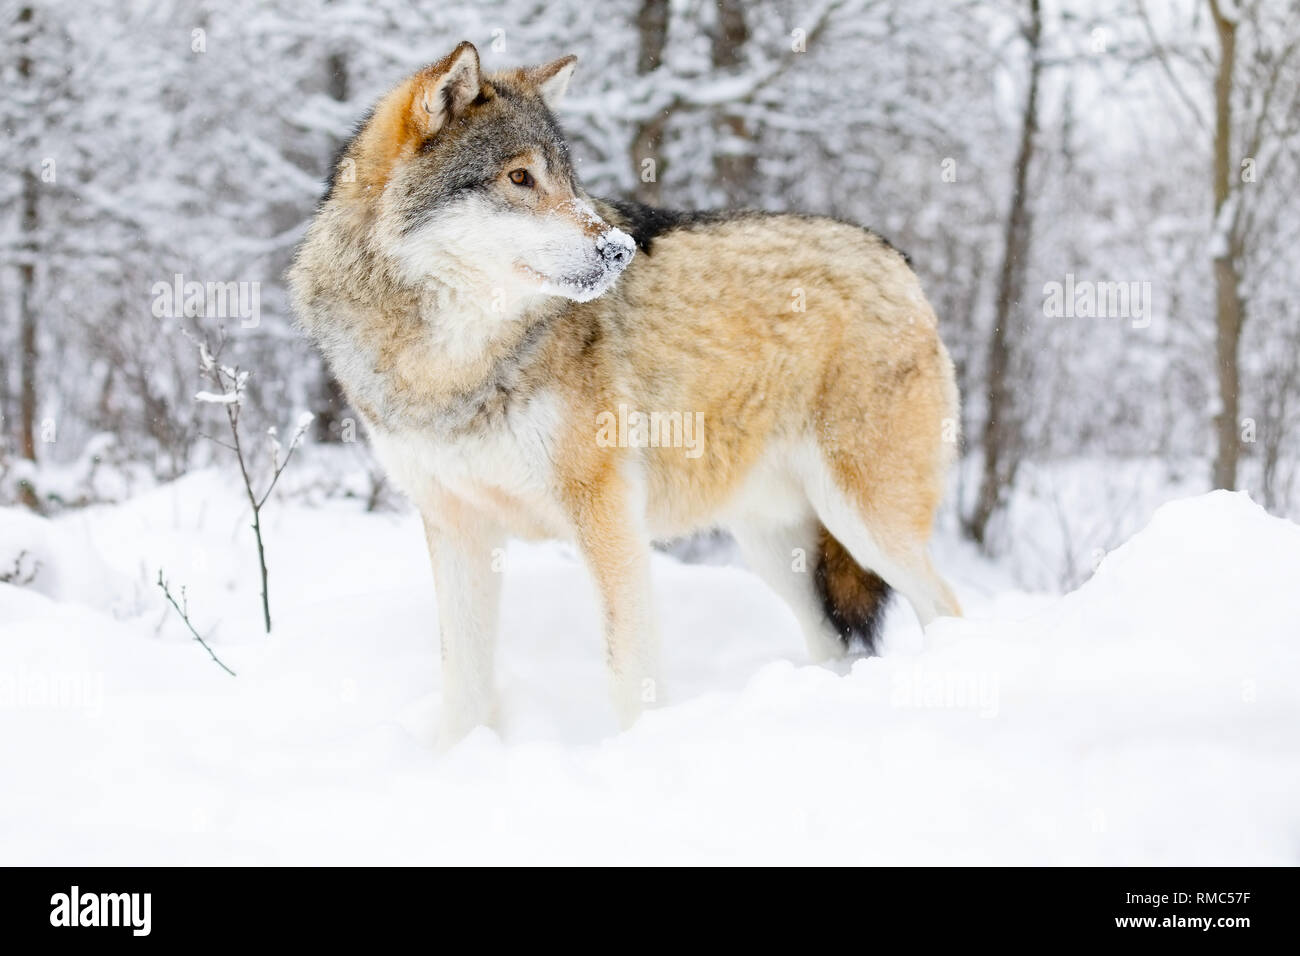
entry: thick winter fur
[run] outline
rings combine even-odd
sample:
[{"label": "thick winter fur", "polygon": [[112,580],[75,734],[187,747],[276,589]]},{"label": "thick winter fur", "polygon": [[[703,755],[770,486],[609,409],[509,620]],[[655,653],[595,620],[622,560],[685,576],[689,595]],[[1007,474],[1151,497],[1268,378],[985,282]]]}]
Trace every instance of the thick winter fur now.
[{"label": "thick winter fur", "polygon": [[[588,197],[574,177],[566,142],[551,112],[574,67],[572,56],[535,69],[483,75],[473,46],[462,44],[452,54],[396,87],[375,107],[343,154],[290,274],[298,313],[369,429],[375,452],[423,516],[438,597],[443,673],[442,739],[448,743],[496,716],[492,661],[500,586],[499,550],[509,536],[566,538],[579,546],[601,594],[607,657],[617,710],[625,725],[659,695],[649,573],[649,541],[719,524],[732,529],[750,565],[793,609],[815,660],[841,654],[851,636],[871,641],[890,587],[909,599],[923,623],[959,608],[928,559],[927,543],[956,440],[957,400],[951,363],[939,339],[934,315],[903,255],[857,225],[797,215],[671,213]],[[635,426],[637,415],[654,416],[653,435]]]}]

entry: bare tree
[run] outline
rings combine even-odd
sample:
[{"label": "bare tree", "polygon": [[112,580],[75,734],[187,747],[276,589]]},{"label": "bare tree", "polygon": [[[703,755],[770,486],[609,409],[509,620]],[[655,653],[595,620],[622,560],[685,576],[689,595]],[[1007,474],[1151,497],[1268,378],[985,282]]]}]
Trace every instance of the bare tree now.
[{"label": "bare tree", "polygon": [[1020,445],[1011,377],[1012,355],[1011,325],[1024,288],[1024,274],[1030,251],[1032,231],[1028,177],[1034,158],[1038,121],[1038,101],[1041,72],[1042,18],[1039,0],[1027,0],[1028,19],[1021,30],[1028,47],[1028,84],[1021,117],[1021,129],[1004,235],[1003,256],[997,287],[993,324],[989,339],[985,375],[985,414],[981,442],[983,457],[981,480],[974,507],[966,523],[967,534],[976,542],[985,547],[989,523],[1015,478]]},{"label": "bare tree", "polygon": [[[754,138],[748,117],[766,93],[800,60],[793,47],[776,56],[746,55],[751,35],[746,6],[738,0],[723,0],[711,5],[674,4],[664,0],[643,0],[635,17],[638,80],[623,102],[633,130],[629,152],[635,183],[633,197],[652,206],[661,204],[665,143],[675,119],[690,115],[704,115],[712,133],[705,161],[713,168],[704,177],[723,190],[730,202],[748,203],[755,199],[751,175],[757,166],[752,150],[733,148]],[[808,16],[807,29],[800,27],[804,48],[815,48],[830,31],[874,11],[875,0],[827,0]],[[707,57],[699,57],[692,41],[702,33],[709,41]]]},{"label": "bare tree", "polygon": [[[347,399],[340,385],[326,364],[318,358],[319,372],[315,402],[317,412],[313,432],[316,443],[338,442],[342,439],[341,422],[348,407]],[[336,50],[326,58],[326,83],[328,96],[335,102],[346,103],[350,97],[350,73],[346,54]]]},{"label": "bare tree", "polygon": [[1260,428],[1260,439],[1263,449],[1261,482],[1265,507],[1276,512],[1284,512],[1289,505],[1297,469],[1293,464],[1288,472],[1285,467],[1283,454],[1296,416],[1295,408],[1300,401],[1300,334],[1293,334],[1290,341],[1283,341],[1279,362],[1271,370],[1263,385],[1265,416]]},{"label": "bare tree", "polygon": [[1231,204],[1233,195],[1233,77],[1236,61],[1237,21],[1223,14],[1220,0],[1209,0],[1218,42],[1218,53],[1214,82],[1215,116],[1213,138],[1212,184],[1214,208],[1214,234],[1211,247],[1216,294],[1216,367],[1219,401],[1215,424],[1217,450],[1213,470],[1214,487],[1235,489],[1240,449],[1239,434],[1240,344],[1245,311],[1240,292],[1242,250],[1237,217]]},{"label": "bare tree", "polygon": [[[659,205],[661,201],[660,172],[661,158],[658,153],[672,109],[671,105],[658,114],[643,119],[636,124],[630,151],[632,169],[636,184],[634,195],[637,200],[652,205]],[[660,65],[667,46],[670,11],[669,0],[643,0],[636,18],[638,41],[637,72],[643,76],[653,73]],[[643,163],[651,161],[648,178]]]},{"label": "bare tree", "polygon": [[[21,213],[20,230],[22,235],[18,298],[19,320],[19,438],[20,454],[31,462],[36,460],[35,434],[38,398],[38,305],[36,301],[36,264],[40,251],[38,201],[39,183],[31,164],[34,157],[28,156],[21,173]],[[33,62],[30,49],[35,22],[33,8],[25,5],[18,14],[20,52],[17,71],[24,86],[29,86],[33,76]],[[39,504],[31,485],[23,484],[22,495],[24,503],[35,510]]]},{"label": "bare tree", "polygon": [[[732,110],[725,110],[716,122],[723,144],[715,156],[715,176],[726,194],[728,203],[732,205],[744,204],[752,201],[753,182],[757,166],[749,125],[743,116]],[[717,18],[712,37],[712,63],[717,70],[735,69],[743,63],[743,48],[750,34],[745,18],[744,4],[740,0],[719,0],[717,7]]]},{"label": "bare tree", "polygon": [[[1284,204],[1257,185],[1255,174],[1286,178],[1293,173],[1281,160],[1289,153],[1292,167],[1300,125],[1296,63],[1300,42],[1300,3],[1257,0],[1199,0],[1191,6],[1190,23],[1171,26],[1172,37],[1162,36],[1142,0],[1136,6],[1151,51],[1197,135],[1209,146],[1209,180],[1212,214],[1209,249],[1214,286],[1215,382],[1218,402],[1214,420],[1215,453],[1211,478],[1216,488],[1236,488],[1242,447],[1242,337],[1251,313],[1251,292],[1274,257],[1293,243],[1280,239],[1275,220]],[[1199,13],[1208,10],[1212,36],[1205,37]],[[1213,116],[1207,119],[1202,105],[1208,99],[1213,103]]]}]

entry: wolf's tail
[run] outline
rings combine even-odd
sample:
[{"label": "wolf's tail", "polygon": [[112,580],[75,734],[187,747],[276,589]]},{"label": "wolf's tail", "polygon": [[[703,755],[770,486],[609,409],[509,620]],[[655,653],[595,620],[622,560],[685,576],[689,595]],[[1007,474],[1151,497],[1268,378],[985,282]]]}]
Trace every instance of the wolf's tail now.
[{"label": "wolf's tail", "polygon": [[861,641],[869,653],[873,653],[891,590],[884,580],[872,571],[862,568],[838,540],[823,525],[819,528],[818,555],[815,576],[816,586],[827,617],[846,645],[855,637]]}]

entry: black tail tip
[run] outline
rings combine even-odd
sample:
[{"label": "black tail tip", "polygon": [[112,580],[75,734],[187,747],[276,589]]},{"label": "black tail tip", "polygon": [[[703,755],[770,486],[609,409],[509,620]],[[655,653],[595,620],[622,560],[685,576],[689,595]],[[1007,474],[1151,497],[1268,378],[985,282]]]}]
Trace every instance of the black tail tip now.
[{"label": "black tail tip", "polygon": [[847,648],[851,649],[856,641],[869,654],[876,654],[886,610],[892,591],[882,578],[857,564],[840,542],[822,528],[815,578],[818,592],[827,619]]}]

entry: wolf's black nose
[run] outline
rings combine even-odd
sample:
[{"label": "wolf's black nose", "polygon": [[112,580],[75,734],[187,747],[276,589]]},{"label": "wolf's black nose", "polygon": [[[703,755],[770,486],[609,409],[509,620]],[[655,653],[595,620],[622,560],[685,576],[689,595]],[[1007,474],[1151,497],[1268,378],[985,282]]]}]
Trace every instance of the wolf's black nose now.
[{"label": "wolf's black nose", "polygon": [[631,260],[635,248],[629,238],[620,233],[614,232],[613,235],[609,234],[603,235],[596,239],[597,249],[602,258],[608,266],[622,268]]}]

